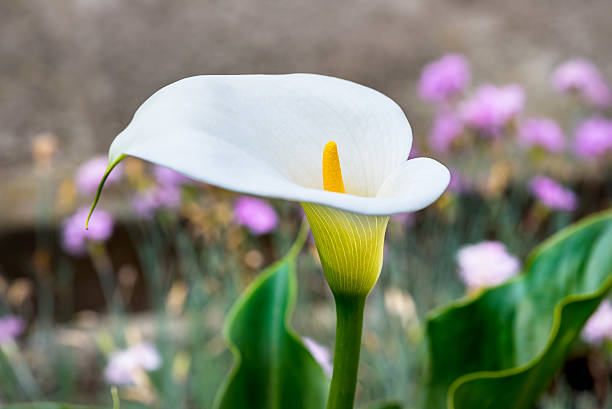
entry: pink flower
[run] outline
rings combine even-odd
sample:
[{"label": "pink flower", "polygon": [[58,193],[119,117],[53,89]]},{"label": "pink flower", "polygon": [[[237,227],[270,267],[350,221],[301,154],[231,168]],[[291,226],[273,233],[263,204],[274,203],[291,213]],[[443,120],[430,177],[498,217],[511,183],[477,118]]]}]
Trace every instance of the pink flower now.
[{"label": "pink flower", "polygon": [[463,120],[466,125],[479,131],[486,135],[493,136],[498,136],[503,128],[523,110],[525,99],[525,95],[523,89],[518,85],[510,85],[502,87],[498,87],[491,85],[485,85],[480,87],[470,99],[462,103],[459,109]]},{"label": "pink flower", "polygon": [[599,117],[591,117],[581,123],[575,131],[574,140],[574,150],[578,156],[590,158],[596,158],[604,155],[612,150],[612,121]]},{"label": "pink flower", "polygon": [[[108,160],[105,156],[96,156],[81,165],[78,169],[75,176],[75,184],[78,191],[83,194],[91,194],[95,193],[101,180],[106,172]],[[106,181],[106,185],[112,184],[118,182],[123,177],[123,169],[121,165],[117,165],[109,175]]]},{"label": "pink flower", "polygon": [[265,234],[275,230],[278,224],[278,217],[273,207],[267,202],[261,199],[247,196],[242,196],[234,203],[234,214],[238,223],[248,228],[253,234],[258,235]]},{"label": "pink flower", "polygon": [[465,57],[459,54],[448,54],[437,60],[426,65],[422,71],[420,80],[418,86],[418,91],[421,98],[428,101],[439,102],[445,102],[461,93],[468,85],[471,77],[469,64]]},{"label": "pink flower", "polygon": [[180,186],[173,184],[161,184],[136,193],[131,202],[132,208],[137,215],[143,219],[148,219],[152,217],[157,210],[164,209],[175,209],[181,206],[182,195]]},{"label": "pink flower", "polygon": [[22,319],[14,315],[8,315],[0,318],[0,345],[6,342],[13,340],[23,333],[25,325]]},{"label": "pink flower", "polygon": [[323,369],[328,376],[331,377],[333,369],[332,363],[331,356],[329,349],[319,344],[315,341],[307,337],[303,337],[302,340],[304,344],[311,354],[315,360]]},{"label": "pink flower", "polygon": [[464,283],[471,290],[498,285],[516,275],[520,270],[520,264],[518,259],[514,256],[508,253],[505,246],[501,243],[496,241],[485,241],[477,244],[464,246],[457,252],[457,260],[459,267],[459,276]]},{"label": "pink flower", "polygon": [[533,178],[530,184],[530,187],[533,194],[542,204],[551,209],[570,211],[576,210],[577,204],[577,198],[573,191],[567,189],[552,179],[544,176],[538,176]]},{"label": "pink flower", "polygon": [[444,153],[448,151],[455,140],[460,136],[463,131],[463,125],[460,119],[455,114],[448,112],[444,113],[440,113],[435,120],[431,131],[429,135],[429,142],[433,150],[439,153]]},{"label": "pink flower", "polygon": [[596,311],[587,322],[580,336],[587,342],[593,344],[598,344],[607,339],[612,339],[612,305],[609,300],[605,300],[600,305]]},{"label": "pink flower", "polygon": [[529,118],[522,123],[520,127],[518,137],[521,144],[527,147],[538,146],[550,152],[559,152],[563,150],[565,143],[565,136],[560,126],[554,120],[546,118]]},{"label": "pink flower", "polygon": [[554,72],[552,78],[553,87],[559,92],[575,92],[589,102],[599,107],[607,107],[612,101],[612,95],[608,85],[600,72],[590,61],[583,59],[575,59],[566,62],[558,67]]},{"label": "pink flower", "polygon": [[166,186],[172,185],[175,186],[182,185],[190,182],[192,180],[184,175],[171,169],[159,165],[155,165],[153,172],[156,180],[158,184]]},{"label": "pink flower", "polygon": [[157,202],[156,196],[154,188],[136,192],[131,200],[131,205],[132,209],[138,217],[144,219],[148,219],[152,217],[158,207]]},{"label": "pink flower", "polygon": [[107,383],[114,385],[132,385],[136,383],[134,376],[137,371],[153,371],[157,369],[161,366],[162,360],[154,345],[150,343],[139,343],[127,349],[117,351],[112,354],[104,371],[104,377]]},{"label": "pink flower", "polygon": [[88,230],[85,229],[85,223],[90,209],[86,207],[82,207],[73,215],[68,218],[63,222],[62,237],[61,243],[64,250],[68,253],[75,256],[83,256],[86,252],[88,241],[103,242],[109,239],[112,234],[114,226],[114,219],[110,214],[101,209],[94,212],[90,220]]}]

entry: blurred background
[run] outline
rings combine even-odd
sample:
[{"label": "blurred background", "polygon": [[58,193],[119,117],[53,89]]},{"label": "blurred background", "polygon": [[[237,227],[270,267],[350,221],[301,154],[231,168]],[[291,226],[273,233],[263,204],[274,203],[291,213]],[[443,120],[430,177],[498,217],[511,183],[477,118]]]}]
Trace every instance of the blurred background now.
[{"label": "blurred background", "polygon": [[[612,3],[606,0],[486,1],[299,1],[92,0],[15,0],[0,2],[0,402],[59,400],[86,403],[109,403],[109,386],[119,384],[122,400],[162,407],[208,408],[232,361],[219,332],[228,308],[257,273],[289,248],[303,217],[296,204],[255,200],[203,185],[136,160],[127,160],[106,189],[91,232],[82,232],[83,212],[105,167],[104,156],[112,139],[129,121],[137,107],[158,88],[190,75],[213,74],[313,72],[345,78],[378,89],[398,102],[412,123],[416,156],[431,156],[450,166],[454,177],[448,192],[428,210],[391,219],[385,267],[367,309],[359,403],[390,397],[409,403],[418,398],[425,375],[422,324],[430,309],[513,276],[534,245],[575,220],[610,207],[612,194],[611,54],[610,50]],[[612,335],[612,308],[598,315],[600,331],[588,332],[543,400],[541,408],[608,408],[610,362],[608,340]],[[294,320],[298,332],[328,349],[333,346],[334,310],[312,243],[299,259],[300,294]],[[496,271],[473,264],[474,257],[502,267]]]}]

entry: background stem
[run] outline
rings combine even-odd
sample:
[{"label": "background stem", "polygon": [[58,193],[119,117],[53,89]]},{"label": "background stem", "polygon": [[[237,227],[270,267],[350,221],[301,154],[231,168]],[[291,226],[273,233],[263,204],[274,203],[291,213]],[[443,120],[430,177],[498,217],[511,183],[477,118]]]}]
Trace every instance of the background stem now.
[{"label": "background stem", "polygon": [[336,336],[333,365],[333,371],[327,409],[352,409],[354,404],[361,344],[363,318],[366,295],[351,296],[341,295],[334,295],[336,306],[337,321],[336,326]]}]

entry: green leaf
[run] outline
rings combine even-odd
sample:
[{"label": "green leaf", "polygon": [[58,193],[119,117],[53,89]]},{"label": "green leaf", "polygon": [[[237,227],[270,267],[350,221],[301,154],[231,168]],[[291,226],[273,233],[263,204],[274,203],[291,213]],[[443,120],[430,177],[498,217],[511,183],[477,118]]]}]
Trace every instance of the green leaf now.
[{"label": "green leaf", "polygon": [[475,298],[460,301],[428,318],[428,331],[431,371],[428,405],[430,409],[450,408],[455,409],[506,409],[533,408],[538,398],[558,371],[585,323],[612,286],[612,212],[608,211],[587,219],[562,231],[537,248],[527,261],[523,275],[512,281],[484,292]]},{"label": "green leaf", "polygon": [[289,323],[296,295],[295,258],[309,231],[304,228],[302,236],[287,256],[269,268],[246,290],[233,307],[227,319],[224,331],[225,337],[234,355],[235,364],[228,378],[218,394],[215,404],[217,409],[285,409],[324,409],[326,402],[330,380],[291,328]]}]

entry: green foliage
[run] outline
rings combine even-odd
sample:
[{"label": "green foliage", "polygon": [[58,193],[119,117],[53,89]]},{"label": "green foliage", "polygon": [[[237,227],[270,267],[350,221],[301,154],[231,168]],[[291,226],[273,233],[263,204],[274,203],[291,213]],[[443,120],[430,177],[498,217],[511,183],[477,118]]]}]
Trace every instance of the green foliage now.
[{"label": "green foliage", "polygon": [[292,330],[289,323],[296,295],[295,257],[304,240],[305,233],[302,237],[286,257],[272,266],[257,279],[243,294],[234,306],[226,321],[225,337],[234,355],[235,363],[231,373],[217,396],[215,407],[219,409],[261,409],[265,408],[324,409],[329,387],[329,379],[321,368]]},{"label": "green foliage", "polygon": [[[458,302],[430,316],[427,324],[428,328],[431,369],[427,405],[429,409],[488,409],[532,409],[539,396],[558,370],[585,323],[612,285],[612,211],[588,219],[561,232],[538,248],[526,262],[523,275],[513,281]],[[296,294],[295,259],[304,237],[303,233],[287,256],[264,272],[237,301],[226,322],[225,336],[235,357],[234,367],[217,396],[215,408],[220,409],[269,408],[281,409],[288,408],[324,409],[330,381],[292,330],[289,324]],[[30,403],[4,406],[10,409],[96,409],[92,407],[52,403]],[[400,404],[383,402],[365,406],[369,409],[401,409]],[[403,399],[404,408],[414,408],[418,400],[411,396]],[[136,408],[129,403],[121,401],[121,409]],[[398,396],[402,393],[386,393],[381,395]]]},{"label": "green foliage", "polygon": [[526,409],[534,407],[539,396],[559,369],[586,321],[612,286],[612,212],[608,211],[565,229],[536,249],[527,262],[522,276],[506,284],[486,291],[474,298],[459,302],[431,316],[428,321],[428,331],[431,367],[428,409],[440,409],[446,406],[450,409]]}]

